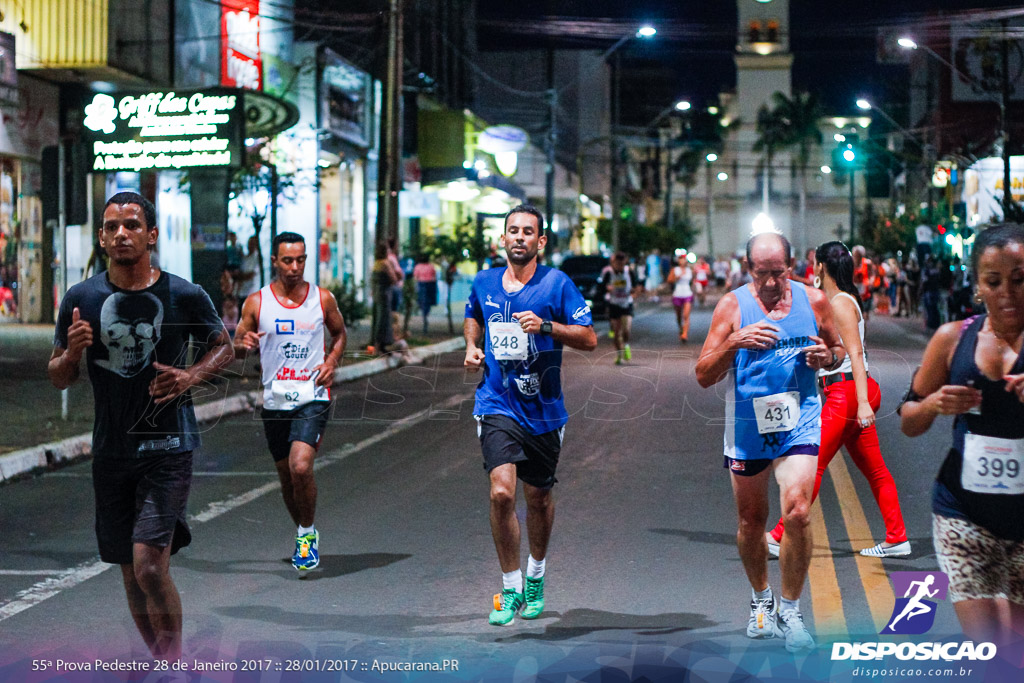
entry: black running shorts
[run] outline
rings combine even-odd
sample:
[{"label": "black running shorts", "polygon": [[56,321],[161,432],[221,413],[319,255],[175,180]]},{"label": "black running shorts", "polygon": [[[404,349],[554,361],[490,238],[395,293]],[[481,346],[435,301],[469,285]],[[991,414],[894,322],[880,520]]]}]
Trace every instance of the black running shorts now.
[{"label": "black running shorts", "polygon": [[627,316],[634,316],[634,308],[632,303],[624,307],[609,303],[608,306],[608,315],[609,319],[618,319]]},{"label": "black running shorts", "polygon": [[327,401],[315,401],[291,410],[281,411],[264,409],[261,414],[268,446],[275,463],[288,458],[292,442],[298,441],[308,444],[318,450],[330,413],[331,404]]},{"label": "black running shorts", "polygon": [[534,436],[514,420],[504,415],[476,416],[484,461],[484,469],[489,472],[498,466],[511,463],[515,464],[518,478],[528,484],[541,489],[550,489],[557,480],[555,475],[564,432],[564,427]]},{"label": "black running shorts", "polygon": [[172,554],[189,545],[191,535],[186,519],[186,508],[192,476],[192,452],[129,458],[94,457],[92,464],[96,509],[96,532],[101,560],[113,564],[133,564],[133,544],[139,543],[162,548],[170,545]]}]

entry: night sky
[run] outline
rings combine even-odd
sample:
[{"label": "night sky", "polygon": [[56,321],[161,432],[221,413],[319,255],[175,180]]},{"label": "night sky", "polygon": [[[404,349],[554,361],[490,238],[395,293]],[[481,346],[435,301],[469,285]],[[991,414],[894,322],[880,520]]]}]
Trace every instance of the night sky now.
[{"label": "night sky", "polygon": [[[480,50],[547,46],[604,49],[637,24],[649,22],[660,30],[652,41],[632,41],[623,54],[626,69],[663,70],[661,85],[652,84],[649,91],[665,98],[664,102],[637,102],[633,111],[624,111],[624,120],[638,122],[681,96],[696,102],[710,102],[718,92],[735,87],[735,72],[732,61],[735,46],[736,6],[732,0],[522,0],[513,2],[481,1],[478,6],[480,21],[479,44]],[[1021,3],[1001,0],[790,0],[791,48],[794,54],[793,87],[817,93],[832,113],[852,112],[854,97],[863,94],[896,105],[906,96],[906,67],[878,65],[875,60],[878,29],[916,28],[918,37],[930,25],[936,25],[936,12],[952,13],[958,17],[1001,8],[1021,8]]]}]

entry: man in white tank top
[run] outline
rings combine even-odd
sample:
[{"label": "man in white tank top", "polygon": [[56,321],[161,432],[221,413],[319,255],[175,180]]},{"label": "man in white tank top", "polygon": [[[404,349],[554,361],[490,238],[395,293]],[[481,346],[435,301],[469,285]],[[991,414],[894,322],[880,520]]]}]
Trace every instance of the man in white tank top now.
[{"label": "man in white tank top", "polygon": [[[330,387],[346,346],[346,328],[336,300],[330,292],[304,280],[304,270],[307,256],[303,238],[298,233],[284,232],[273,240],[271,262],[278,276],[271,284],[248,296],[244,303],[235,338],[236,356],[243,358],[253,350],[261,354],[263,397],[262,419],[269,448],[279,475],[285,504],[297,528],[293,566],[300,571],[314,569],[319,563],[319,535],[314,524],[317,491],[312,465],[330,413]],[[325,331],[330,334],[331,342],[327,346]]]}]

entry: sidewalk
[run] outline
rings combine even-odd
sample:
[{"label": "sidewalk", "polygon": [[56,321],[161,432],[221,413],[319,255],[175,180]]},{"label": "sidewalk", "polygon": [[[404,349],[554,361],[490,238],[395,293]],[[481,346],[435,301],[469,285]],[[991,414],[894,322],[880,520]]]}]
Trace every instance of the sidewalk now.
[{"label": "sidewalk", "polygon": [[[85,377],[67,390],[68,418],[62,420],[62,392],[52,386],[45,370],[53,348],[53,325],[0,324],[0,412],[4,426],[0,433],[0,481],[33,469],[88,455],[93,421],[93,401],[91,385]],[[196,396],[197,416],[202,422],[250,409],[257,404],[260,383],[252,360],[247,363],[236,361],[215,383],[220,390],[214,396]],[[422,331],[422,318],[414,315],[410,320],[410,344],[415,355],[424,358],[462,348],[462,321],[465,302],[452,302],[452,316],[454,334],[450,334],[444,304],[432,308],[426,335]],[[370,320],[363,320],[356,326],[349,326],[347,351],[335,378],[335,384],[381,372],[400,364],[398,357],[374,358],[365,354],[370,334]]]}]

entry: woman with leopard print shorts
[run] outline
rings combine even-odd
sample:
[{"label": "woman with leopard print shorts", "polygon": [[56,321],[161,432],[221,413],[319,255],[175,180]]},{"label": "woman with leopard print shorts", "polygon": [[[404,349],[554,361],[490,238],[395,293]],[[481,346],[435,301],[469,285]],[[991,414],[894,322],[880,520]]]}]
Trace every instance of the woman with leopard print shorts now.
[{"label": "woman with leopard print shorts", "polygon": [[944,460],[933,488],[933,535],[940,568],[949,577],[950,595],[965,635],[976,641],[989,641],[1001,646],[1024,642],[1024,352],[1024,226],[1004,222],[978,233],[971,259],[977,285],[976,298],[985,304],[988,314],[942,325],[931,339],[901,409],[902,431],[910,437],[927,432],[937,415],[954,415],[952,447]]}]

